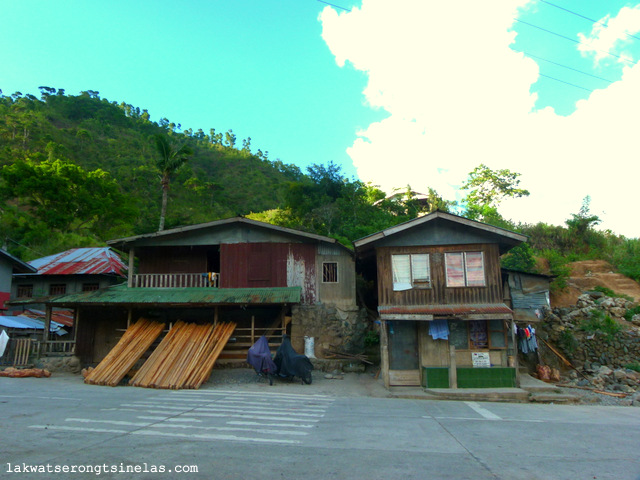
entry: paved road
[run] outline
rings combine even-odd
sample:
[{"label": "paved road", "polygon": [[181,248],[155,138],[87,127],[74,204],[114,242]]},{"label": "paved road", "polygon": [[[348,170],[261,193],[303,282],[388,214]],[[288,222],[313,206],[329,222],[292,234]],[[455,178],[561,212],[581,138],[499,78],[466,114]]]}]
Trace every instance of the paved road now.
[{"label": "paved road", "polygon": [[[294,385],[286,389],[257,384],[243,388],[210,386],[197,391],[168,391],[121,387],[113,388],[84,385],[76,376],[59,379],[0,379],[0,434],[0,478],[102,478],[318,479],[640,479],[640,408],[429,401],[347,396],[321,393]],[[83,469],[87,466],[115,469],[116,473],[55,473],[55,468]],[[27,466],[52,470],[54,474],[20,472]],[[199,472],[177,474],[177,468],[195,466]],[[119,473],[137,467],[142,473]],[[166,469],[163,475],[152,470]]]}]

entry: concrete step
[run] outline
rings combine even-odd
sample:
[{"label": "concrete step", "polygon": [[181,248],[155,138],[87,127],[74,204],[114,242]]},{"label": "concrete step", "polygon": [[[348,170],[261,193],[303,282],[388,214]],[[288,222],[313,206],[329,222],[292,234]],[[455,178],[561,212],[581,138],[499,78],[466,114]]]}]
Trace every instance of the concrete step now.
[{"label": "concrete step", "polygon": [[425,389],[426,394],[436,399],[443,400],[472,401],[501,402],[526,403],[528,401],[530,393],[525,390],[518,388],[463,388],[459,389]]},{"label": "concrete step", "polygon": [[575,395],[568,394],[548,393],[531,393],[529,396],[529,401],[533,403],[561,404],[578,403],[580,402],[580,397]]}]

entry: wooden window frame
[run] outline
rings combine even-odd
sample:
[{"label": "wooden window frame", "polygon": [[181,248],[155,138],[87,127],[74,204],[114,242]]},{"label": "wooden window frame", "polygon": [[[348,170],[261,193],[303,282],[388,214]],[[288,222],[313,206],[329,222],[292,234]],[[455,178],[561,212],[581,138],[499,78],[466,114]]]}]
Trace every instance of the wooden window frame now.
[{"label": "wooden window frame", "polygon": [[[392,285],[393,291],[403,291],[413,289],[428,289],[432,288],[430,259],[431,260],[430,254],[426,253],[416,253],[406,254],[403,253],[399,254],[391,254]],[[394,270],[394,258],[398,258],[400,257],[407,257],[408,263],[408,282],[396,282],[394,278],[395,275]],[[423,278],[416,278],[418,274],[414,273],[416,270],[414,261],[418,257],[426,257],[426,268],[427,278],[426,282]],[[396,284],[401,285],[405,284],[410,286],[410,288],[396,288]]]},{"label": "wooden window frame", "polygon": [[[31,298],[33,297],[34,285],[32,284],[25,284],[23,285],[17,285],[17,298]],[[24,293],[26,292],[27,294]]]},{"label": "wooden window frame", "polygon": [[66,294],[66,289],[67,285],[65,284],[50,284],[49,287],[49,294],[50,296],[57,295],[62,295]]},{"label": "wooden window frame", "polygon": [[[505,328],[504,321],[499,319],[491,319],[487,320],[478,320],[486,322],[487,343],[488,347],[473,348],[474,344],[471,337],[470,324],[471,320],[449,320],[454,321],[461,322],[461,324],[465,326],[467,337],[467,348],[463,349],[457,349],[457,351],[471,351],[494,350],[506,350],[508,346],[507,328]],[[504,336],[505,342],[505,346],[494,346],[491,341],[492,337],[492,333],[498,332],[499,330],[491,328],[491,321],[501,322],[501,330]],[[452,330],[450,323],[448,328]]]},{"label": "wooden window frame", "polygon": [[[487,288],[486,275],[486,271],[484,257],[484,252],[480,251],[472,251],[468,252],[445,252],[445,279],[447,288]],[[482,284],[469,284],[469,270],[470,272],[468,255],[475,255],[480,254],[480,261],[482,277]],[[452,285],[454,276],[450,274],[450,268],[452,271],[456,268],[461,269],[458,278],[461,274],[463,284]],[[453,258],[459,256],[460,256],[460,267],[453,265]]]},{"label": "wooden window frame", "polygon": [[334,261],[327,261],[322,263],[322,283],[328,283],[332,284],[339,283],[339,267],[338,262]]},{"label": "wooden window frame", "polygon": [[100,287],[99,283],[91,282],[93,283],[83,283],[82,286],[82,291],[85,292],[96,291],[100,289]]}]

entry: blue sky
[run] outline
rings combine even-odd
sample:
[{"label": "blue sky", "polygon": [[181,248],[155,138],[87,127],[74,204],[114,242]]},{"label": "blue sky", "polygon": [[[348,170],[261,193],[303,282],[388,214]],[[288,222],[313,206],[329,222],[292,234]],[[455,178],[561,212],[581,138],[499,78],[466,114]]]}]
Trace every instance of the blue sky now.
[{"label": "blue sky", "polygon": [[[500,2],[403,0],[394,3],[383,0],[334,1],[338,8],[313,0],[105,1],[5,1],[1,3],[4,20],[0,35],[3,54],[0,87],[6,96],[16,91],[38,95],[38,85],[62,88],[74,96],[83,90],[98,90],[101,97],[147,109],[155,122],[163,116],[185,128],[236,132],[239,141],[251,136],[253,150],[269,151],[270,158],[305,166],[332,161],[341,165],[345,174],[390,189],[410,184],[419,191],[432,187],[449,199],[461,198],[458,188],[471,170],[481,163],[522,173],[522,184],[532,192],[529,198],[505,203],[504,212],[518,221],[562,224],[589,194],[593,212],[604,218],[603,227],[620,234],[639,238],[640,227],[627,220],[638,176],[635,113],[640,102],[638,69],[634,66],[640,54],[640,39],[632,38],[640,29],[640,2],[581,0],[505,0]],[[607,29],[583,17],[610,24]]]}]

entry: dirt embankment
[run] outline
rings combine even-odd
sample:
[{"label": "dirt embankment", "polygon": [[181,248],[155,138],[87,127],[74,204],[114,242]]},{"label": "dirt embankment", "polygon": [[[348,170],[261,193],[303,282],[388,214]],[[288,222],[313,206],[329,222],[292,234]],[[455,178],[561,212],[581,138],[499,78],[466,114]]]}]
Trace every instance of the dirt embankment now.
[{"label": "dirt embankment", "polygon": [[551,303],[552,307],[567,307],[576,305],[578,298],[584,291],[591,290],[598,286],[609,288],[618,295],[626,295],[634,299],[635,302],[640,302],[640,284],[637,282],[619,273],[614,273],[611,265],[605,261],[601,260],[589,260],[570,263],[571,271],[571,275],[568,281],[568,288],[564,291],[558,294],[551,294]]}]

